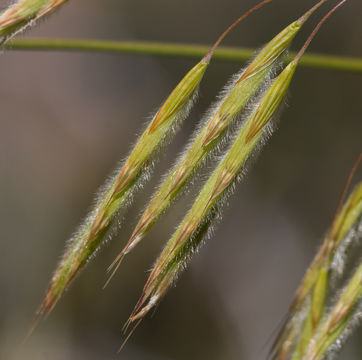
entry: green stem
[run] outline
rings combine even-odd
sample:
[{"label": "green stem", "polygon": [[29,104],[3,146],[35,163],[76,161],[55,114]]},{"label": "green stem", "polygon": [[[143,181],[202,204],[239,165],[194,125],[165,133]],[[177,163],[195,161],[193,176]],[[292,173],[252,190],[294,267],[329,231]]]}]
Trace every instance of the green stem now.
[{"label": "green stem", "polygon": [[[208,45],[177,44],[171,43],[145,42],[130,42],[74,39],[64,39],[30,38],[28,39],[13,40],[5,45],[5,49],[16,50],[57,50],[99,52],[114,52],[144,54],[167,56],[190,57],[199,57],[205,55],[209,49]],[[362,73],[362,59],[358,58],[313,54],[305,54],[299,64],[306,67]],[[247,48],[225,47],[219,47],[215,52],[214,58],[222,60],[234,61],[245,60],[249,59],[253,54],[255,50]],[[296,53],[290,53],[288,58],[293,59]]]}]

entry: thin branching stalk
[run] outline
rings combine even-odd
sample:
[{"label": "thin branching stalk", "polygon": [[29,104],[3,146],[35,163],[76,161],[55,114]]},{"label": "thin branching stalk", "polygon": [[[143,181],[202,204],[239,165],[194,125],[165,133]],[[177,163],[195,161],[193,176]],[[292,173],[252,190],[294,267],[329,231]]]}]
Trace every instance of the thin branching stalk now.
[{"label": "thin branching stalk", "polygon": [[298,360],[302,359],[310,343],[311,339],[314,335],[324,314],[331,289],[332,275],[336,273],[342,273],[343,264],[343,254],[340,253],[342,245],[345,245],[343,249],[344,253],[351,244],[351,238],[362,217],[362,181],[357,185],[343,206],[341,205],[354,173],[358,165],[362,158],[362,154],[360,154],[349,176],[331,227],[324,240],[323,244],[309,268],[296,293],[295,298],[290,306],[288,319],[286,323],[283,327],[273,347],[275,359],[286,359],[292,353],[292,360]]},{"label": "thin branching stalk", "polygon": [[64,291],[97,250],[105,239],[114,222],[115,217],[121,208],[125,208],[130,201],[133,194],[141,182],[147,178],[153,163],[154,156],[164,142],[170,138],[175,131],[186,117],[196,96],[198,87],[207,68],[215,48],[231,29],[249,14],[272,0],[264,0],[241,16],[224,32],[205,56],[185,76],[171,93],[152,119],[138,140],[127,158],[116,172],[99,196],[94,208],[78,231],[73,237],[52,278],[46,295],[38,311],[40,316],[49,312],[55,305]]},{"label": "thin branching stalk", "polygon": [[0,43],[4,43],[19,32],[23,31],[27,27],[33,24],[42,17],[54,11],[69,0],[19,0],[0,14]]},{"label": "thin branching stalk", "polygon": [[213,172],[203,187],[191,208],[167,244],[156,262],[144,287],[143,292],[128,322],[134,322],[144,317],[160,300],[165,294],[170,285],[185,267],[188,261],[197,250],[202,240],[210,228],[214,219],[220,216],[221,207],[241,176],[246,161],[265,141],[272,131],[272,120],[284,98],[300,59],[311,41],[325,20],[340,6],[347,0],[343,0],[328,13],[319,23],[293,61],[289,63],[272,84],[245,122],[227,154]]},{"label": "thin branching stalk", "polygon": [[158,219],[188,182],[197,169],[219,144],[227,132],[228,128],[238,116],[245,106],[254,96],[262,84],[266,82],[273,67],[278,61],[280,55],[284,52],[310,15],[325,1],[323,0],[317,4],[305,14],[288,26],[272,39],[258,54],[245,70],[236,75],[222,93],[221,100],[209,111],[201,122],[202,126],[196,133],[193,140],[169,174],[162,183],[147,206],[134,230],[128,243],[110,267],[113,271],[112,276],[119,266],[125,254],[129,253],[134,246],[141,241]]}]

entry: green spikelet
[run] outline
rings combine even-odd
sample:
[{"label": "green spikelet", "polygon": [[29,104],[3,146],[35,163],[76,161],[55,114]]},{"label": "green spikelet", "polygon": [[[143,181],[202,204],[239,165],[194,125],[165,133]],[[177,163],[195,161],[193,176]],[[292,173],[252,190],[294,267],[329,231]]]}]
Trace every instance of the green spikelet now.
[{"label": "green spikelet", "polygon": [[[150,275],[139,303],[131,317],[132,321],[144,316],[146,312],[160,300],[168,286],[184,265],[187,260],[196,249],[216,213],[216,207],[218,202],[236,180],[245,161],[258,143],[262,135],[262,125],[266,125],[273,115],[270,109],[276,109],[284,97],[296,66],[293,62],[279,75],[267,92],[256,109],[248,119],[242,128],[225,158],[217,167],[203,187],[192,207],[164,249],[157,261]],[[142,310],[141,306],[149,299],[149,303]],[[259,131],[255,131],[255,123],[260,125]]]},{"label": "green spikelet", "polygon": [[155,306],[164,295],[169,286],[182,270],[189,259],[199,246],[212,221],[219,212],[219,206],[232,189],[240,174],[246,161],[260,144],[263,135],[268,135],[269,126],[285,96],[299,61],[313,37],[323,23],[341,4],[339,4],[319,23],[293,61],[291,61],[275,80],[242,126],[229,151],[213,172],[203,187],[191,208],[165,247],[155,264],[143,290],[143,293],[130,318],[131,322],[142,318],[151,308]]},{"label": "green spikelet", "polygon": [[[353,324],[354,319],[358,320],[361,316],[358,312],[362,309],[358,304],[362,298],[362,262],[357,268],[335,305],[329,312],[323,321],[319,329],[314,338],[311,339],[307,353],[302,358],[302,360],[319,360],[324,359],[326,354],[329,350],[335,344],[338,339],[343,340],[343,335],[348,326]],[[336,347],[339,349],[340,345]]]},{"label": "green spikelet", "polygon": [[[157,190],[141,217],[133,232],[129,241],[108,270],[113,270],[111,278],[119,266],[124,256],[144,237],[164,211],[170,206],[174,198],[178,195],[200,165],[213,151],[225,134],[227,129],[234,119],[238,116],[250,99],[254,96],[265,80],[280,56],[287,48],[306,20],[325,0],[318,3],[304,15],[289,25],[277,35],[262,49],[251,63],[232,83],[228,88],[218,106],[205,120],[205,124],[198,133],[184,154]],[[254,131],[259,131],[256,123]],[[254,134],[250,133],[250,137]]]},{"label": "green spikelet", "polygon": [[45,297],[38,311],[39,316],[48,313],[55,305],[64,291],[83,267],[94,254],[104,240],[112,226],[117,212],[128,204],[132,195],[142,179],[147,177],[154,155],[164,142],[174,133],[175,129],[185,118],[196,95],[197,89],[207,68],[215,48],[230,30],[250,13],[271,0],[264,0],[235,21],[221,36],[203,59],[190,70],[170,94],[137,141],[130,154],[111,181],[105,186],[105,190],[100,194],[99,199],[94,209],[79,230],[72,239],[70,245],[66,251],[51,280]]},{"label": "green spikelet", "polygon": [[[326,309],[326,301],[331,281],[331,273],[338,270],[333,267],[334,259],[339,248],[349,234],[351,230],[355,227],[362,215],[362,181],[355,188],[341,209],[337,214],[319,252],[316,256],[308,270],[298,289],[294,300],[290,308],[290,317],[279,336],[276,359],[284,359],[292,350],[291,344],[295,344],[297,338],[298,340],[292,358],[294,360],[303,358],[309,345],[311,340],[315,334]],[[306,316],[304,320],[300,316],[300,312],[306,312]],[[308,300],[310,300],[310,304],[308,306]]]}]

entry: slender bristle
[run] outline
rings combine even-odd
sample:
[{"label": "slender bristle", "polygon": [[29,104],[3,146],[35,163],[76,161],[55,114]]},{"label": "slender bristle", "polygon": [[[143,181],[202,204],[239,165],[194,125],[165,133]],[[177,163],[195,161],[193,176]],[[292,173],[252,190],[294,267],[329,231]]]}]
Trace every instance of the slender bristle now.
[{"label": "slender bristle", "polygon": [[241,16],[232,24],[224,31],[208,52],[203,59],[204,62],[209,62],[215,50],[221,42],[232,29],[249,15],[259,8],[266,4],[271,2],[273,0],[264,0],[250,9]]},{"label": "slender bristle", "polygon": [[336,209],[332,223],[335,222],[336,219],[345,199],[349,189],[351,185],[352,180],[358,167],[362,160],[362,152],[361,152],[355,162],[348,176],[344,187],[338,204]]},{"label": "slender bristle", "polygon": [[[139,319],[128,334],[125,339],[122,343],[117,352],[118,353],[120,353],[132,335],[141,322],[142,321],[142,317],[141,319]],[[128,322],[128,324],[127,327],[129,324]],[[125,331],[127,330],[126,328]]]},{"label": "slender bristle", "polygon": [[298,19],[298,21],[303,23],[304,22],[322,5],[328,0],[322,0],[320,1],[310,9],[302,16]]},{"label": "slender bristle", "polygon": [[294,60],[294,61],[298,62],[305,52],[311,42],[325,21],[340,7],[348,0],[342,0],[333,8],[327,13],[317,25],[313,31],[310,35],[305,43],[296,56]]},{"label": "slender bristle", "polygon": [[118,269],[121,264],[125,254],[122,251],[118,256],[110,265],[107,269],[107,273],[111,272],[103,287],[104,290],[108,285],[114,276]]}]

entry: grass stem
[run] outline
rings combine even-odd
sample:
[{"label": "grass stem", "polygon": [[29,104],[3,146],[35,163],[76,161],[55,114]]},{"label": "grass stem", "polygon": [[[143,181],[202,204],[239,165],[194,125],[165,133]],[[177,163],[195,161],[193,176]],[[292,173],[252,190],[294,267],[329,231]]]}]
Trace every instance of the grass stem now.
[{"label": "grass stem", "polygon": [[[205,55],[210,48],[209,45],[184,44],[156,42],[141,42],[101,40],[72,39],[62,38],[29,38],[9,41],[4,47],[9,50],[36,51],[63,51],[86,52],[119,53],[164,56],[193,58],[197,58]],[[348,57],[333,55],[310,53],[306,53],[300,61],[299,65],[304,67],[337,71],[341,71],[362,73],[362,59],[355,57]],[[220,46],[215,52],[213,58],[218,60],[233,61],[247,60],[255,53],[255,49],[242,47],[234,47]],[[296,53],[290,52],[286,59],[291,60],[295,57]]]}]

